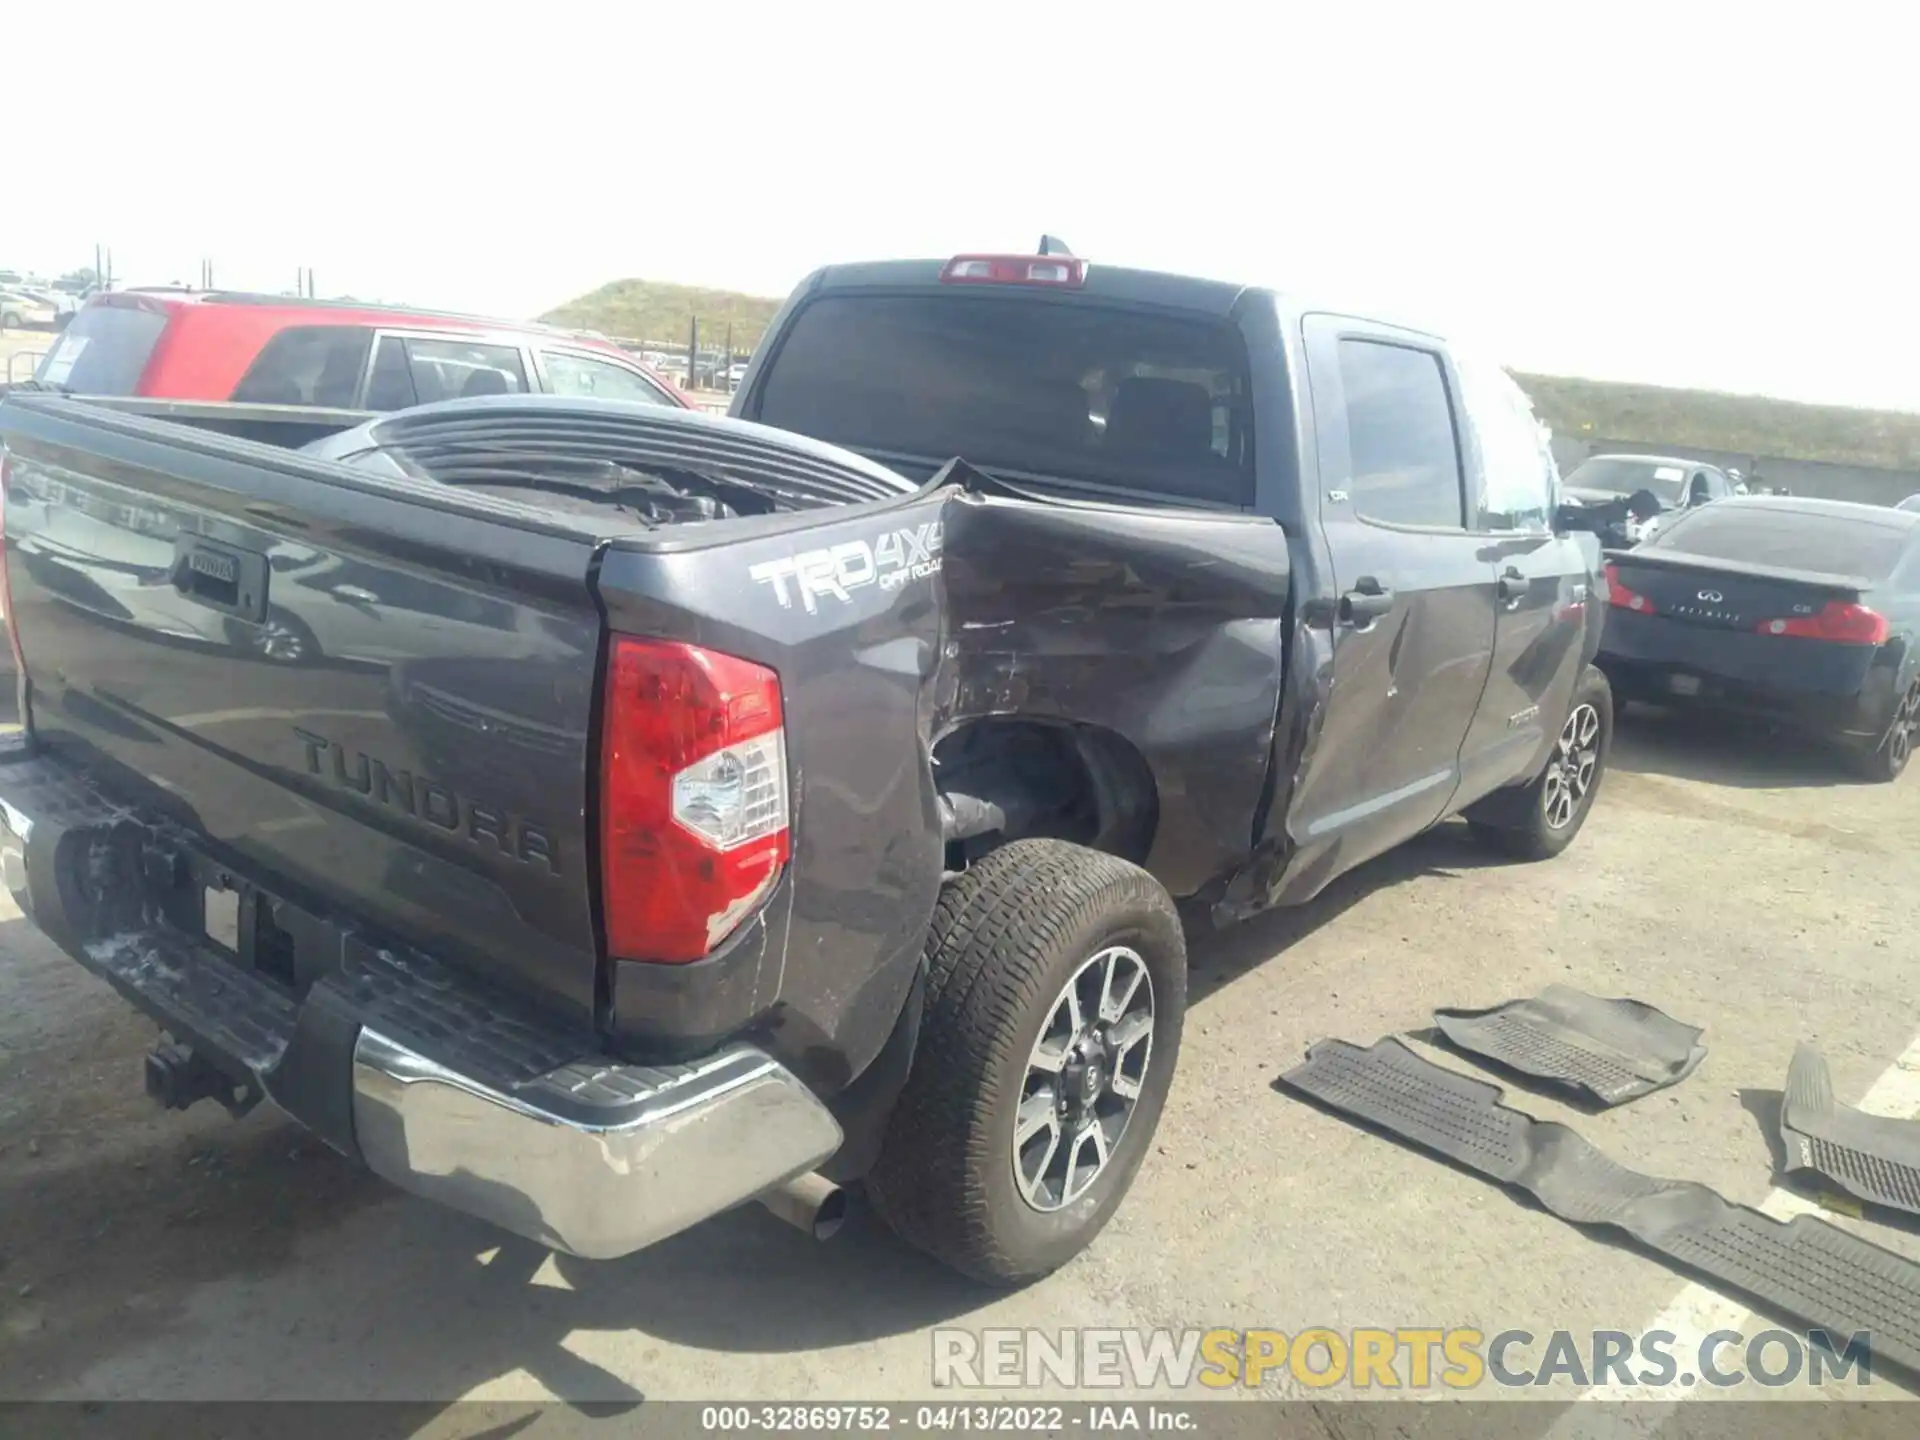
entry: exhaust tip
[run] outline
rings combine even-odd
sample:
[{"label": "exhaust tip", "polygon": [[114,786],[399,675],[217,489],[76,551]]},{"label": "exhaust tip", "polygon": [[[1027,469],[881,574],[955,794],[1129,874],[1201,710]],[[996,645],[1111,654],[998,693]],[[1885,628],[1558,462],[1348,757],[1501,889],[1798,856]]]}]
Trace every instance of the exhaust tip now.
[{"label": "exhaust tip", "polygon": [[817,1173],[810,1173],[788,1182],[758,1197],[759,1203],[777,1217],[819,1241],[829,1240],[841,1229],[849,1213],[849,1202],[846,1190]]},{"label": "exhaust tip", "polygon": [[847,1191],[837,1186],[824,1197],[815,1213],[812,1226],[813,1237],[818,1241],[825,1241],[834,1237],[842,1227],[848,1215]]}]

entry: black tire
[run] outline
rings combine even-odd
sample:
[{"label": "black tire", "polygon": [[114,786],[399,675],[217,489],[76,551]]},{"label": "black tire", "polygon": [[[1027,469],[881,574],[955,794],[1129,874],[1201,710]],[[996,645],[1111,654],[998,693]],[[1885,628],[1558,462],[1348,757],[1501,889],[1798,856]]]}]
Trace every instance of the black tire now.
[{"label": "black tire", "polygon": [[[1174,904],[1158,881],[1127,861],[1057,840],[1023,840],[1007,844],[981,858],[943,890],[929,931],[927,1004],[915,1058],[867,1186],[877,1211],[904,1240],[969,1277],[989,1284],[1016,1285],[1048,1274],[1078,1254],[1112,1217],[1150,1146],[1178,1057],[1186,997],[1186,946]],[[1029,1062],[1070,980],[1106,948],[1124,946],[1139,958],[1150,984],[1151,1028],[1138,1092],[1108,1159],[1082,1194],[1070,1196],[1071,1171],[1056,1209],[1039,1209],[1023,1195],[1014,1175],[1016,1118],[1029,1094]]]},{"label": "black tire", "polygon": [[1896,707],[1887,732],[1873,750],[1852,749],[1846,752],[1850,766],[1860,778],[1876,783],[1892,783],[1903,774],[1911,760],[1914,748],[1920,744],[1920,675],[1916,675],[1909,683]]},{"label": "black tire", "polygon": [[[1541,773],[1530,784],[1468,813],[1472,835],[1481,843],[1515,859],[1534,861],[1556,857],[1570,845],[1585,823],[1601,787],[1606,771],[1614,728],[1614,705],[1610,685],[1602,672],[1590,665],[1584,672],[1569,705],[1567,719]],[[1556,796],[1567,792],[1572,774],[1567,768],[1569,737],[1582,730],[1589,710],[1596,728],[1591,745],[1579,747],[1581,753],[1592,750],[1591,771],[1563,819]]]}]

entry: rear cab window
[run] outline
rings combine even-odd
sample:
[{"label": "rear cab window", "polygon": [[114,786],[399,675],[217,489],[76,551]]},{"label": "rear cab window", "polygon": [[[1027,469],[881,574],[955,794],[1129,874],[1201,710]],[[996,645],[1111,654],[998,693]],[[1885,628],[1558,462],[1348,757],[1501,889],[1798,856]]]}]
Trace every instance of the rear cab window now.
[{"label": "rear cab window", "polygon": [[857,450],[906,471],[927,474],[954,456],[1008,478],[1154,500],[1249,507],[1254,494],[1253,439],[1245,343],[1231,322],[1038,296],[875,293],[820,296],[807,304],[790,324],[758,388],[755,419]]},{"label": "rear cab window", "polygon": [[115,396],[135,395],[141,378],[170,317],[164,311],[120,305],[91,305],[78,312],[35,370],[34,380],[50,386],[64,387],[76,393]]},{"label": "rear cab window", "polygon": [[1727,503],[1687,512],[1644,542],[1645,547],[1713,559],[1776,566],[1812,573],[1855,576],[1877,581],[1887,578],[1902,555],[1909,535],[1905,530],[1875,522],[1798,509]]}]

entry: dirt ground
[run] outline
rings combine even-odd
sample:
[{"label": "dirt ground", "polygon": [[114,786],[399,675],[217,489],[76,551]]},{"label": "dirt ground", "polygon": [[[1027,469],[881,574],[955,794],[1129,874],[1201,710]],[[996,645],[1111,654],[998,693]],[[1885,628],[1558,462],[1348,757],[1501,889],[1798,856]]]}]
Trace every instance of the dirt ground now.
[{"label": "dirt ground", "polygon": [[[1359,1041],[1423,1026],[1434,1005],[1489,1005],[1554,981],[1641,998],[1708,1029],[1709,1059],[1678,1089],[1590,1116],[1509,1088],[1510,1102],[1573,1125],[1634,1169],[1701,1179],[1737,1201],[1760,1203],[1773,1188],[1773,1109],[1796,1040],[1821,1045],[1846,1103],[1898,1068],[1919,1027],[1914,976],[1920,929],[1920,775],[1892,787],[1856,784],[1826,758],[1782,737],[1637,712],[1626,720],[1600,803],[1575,849],[1542,866],[1496,864],[1450,825],[1340,881],[1314,905],[1193,940],[1193,1003],[1179,1076],[1152,1155],[1116,1221],[1089,1253],[1050,1280],[1011,1295],[980,1291],[924,1262],[866,1219],[829,1246],[811,1244],[755,1208],[723,1216],[644,1254],[601,1265],[556,1258],[386,1188],[265,1108],[236,1125],[215,1109],[163,1115],[140,1092],[140,1062],[154,1031],[11,912],[0,924],[0,1399],[359,1397],[397,1400],[910,1397],[928,1394],[929,1325],[1438,1325],[1642,1329],[1692,1292],[1662,1263],[1571,1228],[1479,1181],[1283,1097],[1270,1082],[1319,1037]],[[1920,1235],[1834,1208],[1834,1221],[1918,1257]]]}]

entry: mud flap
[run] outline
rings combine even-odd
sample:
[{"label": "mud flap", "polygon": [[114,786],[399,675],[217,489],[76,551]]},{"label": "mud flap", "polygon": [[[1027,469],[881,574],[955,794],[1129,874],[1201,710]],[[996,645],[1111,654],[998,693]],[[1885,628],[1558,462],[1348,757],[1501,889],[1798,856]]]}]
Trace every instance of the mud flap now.
[{"label": "mud flap", "polygon": [[1540,995],[1481,1011],[1446,1009],[1434,1011],[1434,1023],[1453,1046],[1517,1072],[1569,1089],[1603,1107],[1611,1107],[1675,1084],[1693,1072],[1705,1055],[1701,1028],[1684,1025],[1655,1008],[1633,999],[1604,999],[1564,986],[1550,985]]},{"label": "mud flap", "polygon": [[1789,1170],[1814,1171],[1849,1194],[1880,1206],[1920,1215],[1920,1121],[1873,1116],[1839,1105],[1834,1098],[1829,1067],[1819,1050],[1803,1045],[1797,1047],[1790,1066],[1779,1122]]},{"label": "mud flap", "polygon": [[1502,1105],[1500,1088],[1434,1065],[1389,1036],[1366,1049],[1333,1039],[1311,1046],[1306,1062],[1281,1077],[1279,1085],[1338,1113],[1398,1137],[1497,1182],[1524,1190],[1555,1216],[1577,1225],[1611,1226],[1651,1253],[1771,1311],[1826,1332],[1838,1346],[1860,1332],[1870,1333],[1872,1357],[1920,1374],[1920,1265],[1808,1215],[1783,1223],[1728,1201],[1703,1185],[1642,1175],[1619,1165],[1575,1132]]}]

